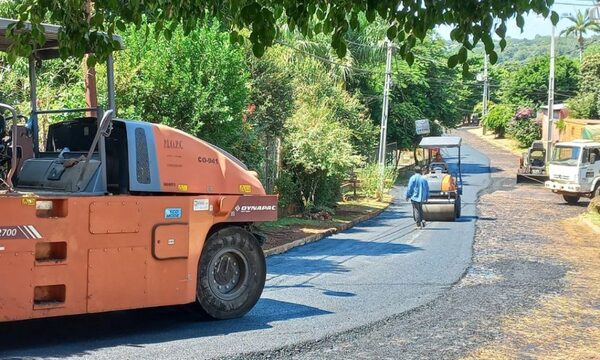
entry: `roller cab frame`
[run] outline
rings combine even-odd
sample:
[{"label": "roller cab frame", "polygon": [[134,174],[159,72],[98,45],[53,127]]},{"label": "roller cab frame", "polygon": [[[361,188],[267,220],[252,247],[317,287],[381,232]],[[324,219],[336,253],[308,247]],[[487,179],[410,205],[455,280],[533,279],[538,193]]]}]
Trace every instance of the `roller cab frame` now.
[{"label": "roller cab frame", "polygon": [[[8,104],[1,104],[0,133],[0,164],[2,172],[0,200],[0,322],[168,305],[191,304],[200,314],[219,319],[239,317],[251,309],[259,299],[265,283],[266,267],[260,236],[253,225],[258,222],[275,220],[277,216],[277,197],[266,194],[257,174],[224,150],[178,130],[163,125],[117,118],[112,55],[107,60],[107,95],[106,111],[101,107],[85,109],[39,109],[36,94],[36,67],[45,60],[58,57],[59,26],[44,25],[47,42],[41,47],[35,49],[29,59],[31,113],[26,118]],[[38,116],[67,115],[68,120],[51,124],[44,139],[38,139]],[[16,21],[0,18],[0,51],[5,51],[12,43],[4,34]]]},{"label": "roller cab frame", "polygon": [[519,168],[517,172],[517,183],[535,183],[543,185],[545,181],[550,180],[546,170],[546,151],[542,141],[536,139],[532,144],[522,155],[519,161]]},{"label": "roller cab frame", "polygon": [[[427,170],[424,176],[428,182],[429,188],[429,199],[423,205],[423,209],[425,220],[432,221],[456,221],[461,215],[461,197],[463,189],[461,157],[461,148],[462,138],[454,136],[432,136],[423,138],[418,146],[426,151],[426,162]],[[443,160],[436,160],[433,156],[434,149],[441,154],[440,149],[457,149],[458,152],[457,173],[452,174],[447,163]]]}]

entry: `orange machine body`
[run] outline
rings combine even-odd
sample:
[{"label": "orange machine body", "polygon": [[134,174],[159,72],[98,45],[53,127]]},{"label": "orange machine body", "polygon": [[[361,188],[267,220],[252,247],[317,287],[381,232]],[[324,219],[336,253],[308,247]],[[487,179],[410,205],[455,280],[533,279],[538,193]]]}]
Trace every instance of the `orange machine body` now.
[{"label": "orange machine body", "polygon": [[[257,176],[229,154],[209,144],[177,130],[156,124],[119,120],[107,140],[106,178],[108,193],[94,191],[94,184],[101,183],[102,166],[92,167],[86,191],[80,192],[67,191],[74,187],[65,180],[78,167],[70,165],[57,175],[56,169],[58,147],[42,156],[24,161],[20,169],[16,192],[0,193],[0,207],[4,210],[0,222],[0,321],[4,321],[190,303],[196,299],[198,266],[205,240],[213,232],[229,224],[244,226],[260,221],[276,220],[277,214],[277,197],[266,194]],[[79,122],[75,128],[83,134],[95,133],[95,123]],[[82,154],[73,149],[66,157],[77,158]],[[80,141],[84,137],[71,134],[68,138]],[[30,179],[38,171],[41,181]]]},{"label": "orange machine body", "polygon": [[441,191],[444,192],[449,192],[456,191],[457,189],[456,183],[454,179],[451,175],[447,174],[445,174],[442,179],[441,186]]}]

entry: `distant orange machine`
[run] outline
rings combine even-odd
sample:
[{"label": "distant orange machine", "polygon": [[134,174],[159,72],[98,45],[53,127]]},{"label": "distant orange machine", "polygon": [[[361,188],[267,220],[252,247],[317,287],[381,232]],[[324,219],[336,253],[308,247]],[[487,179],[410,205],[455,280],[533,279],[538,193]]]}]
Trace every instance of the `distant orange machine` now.
[{"label": "distant orange machine", "polygon": [[[18,124],[19,115],[10,105],[0,104],[4,116],[9,110],[12,116],[0,118],[0,137],[9,139],[0,143],[0,176],[6,189],[0,192],[0,203],[3,213],[0,223],[0,321],[7,321],[168,305],[193,303],[199,312],[220,319],[239,317],[249,311],[259,299],[265,283],[266,267],[260,236],[252,227],[255,222],[275,220],[277,216],[277,197],[267,195],[256,174],[227,152],[178,130],[160,125],[114,118],[115,105],[112,58],[108,60],[108,108],[41,110],[36,107],[35,62],[57,56],[57,26],[46,25],[46,45],[35,50],[30,60],[31,101],[32,111],[25,124]],[[38,140],[37,117],[51,114],[72,114],[72,119],[51,125],[44,140]],[[6,50],[11,42],[3,36],[12,20],[0,19],[0,50]],[[97,114],[92,117],[78,115],[86,112]]]}]

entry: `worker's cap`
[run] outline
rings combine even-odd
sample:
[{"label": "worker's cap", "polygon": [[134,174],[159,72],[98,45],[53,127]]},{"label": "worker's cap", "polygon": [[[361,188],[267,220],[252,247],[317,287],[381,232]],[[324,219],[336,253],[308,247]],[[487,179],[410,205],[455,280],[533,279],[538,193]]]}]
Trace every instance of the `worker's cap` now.
[{"label": "worker's cap", "polygon": [[421,173],[422,171],[422,170],[421,166],[417,165],[414,167],[414,171],[417,173]]}]

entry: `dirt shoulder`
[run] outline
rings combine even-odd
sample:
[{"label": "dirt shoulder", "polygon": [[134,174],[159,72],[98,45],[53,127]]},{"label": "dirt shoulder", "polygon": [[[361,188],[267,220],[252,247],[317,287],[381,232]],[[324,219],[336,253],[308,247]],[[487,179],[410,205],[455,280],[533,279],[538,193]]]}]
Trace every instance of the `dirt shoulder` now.
[{"label": "dirt shoulder", "polygon": [[586,213],[582,215],[582,220],[596,233],[600,234],[600,198],[596,199],[593,199],[590,204]]},{"label": "dirt shoulder", "polygon": [[538,186],[530,185],[516,185],[515,174],[518,163],[514,154],[504,151],[465,131],[457,131],[467,143],[491,158],[492,184],[478,202],[478,217],[472,265],[463,278],[440,298],[422,307],[368,326],[337,335],[319,342],[282,350],[275,354],[269,354],[269,358],[328,359],[359,359],[382,358],[422,359],[515,359],[520,358],[599,359],[600,349],[600,263],[598,259],[600,244],[599,237],[579,220],[587,205],[569,206],[562,202],[562,198]]},{"label": "dirt shoulder", "polygon": [[482,140],[487,142],[492,145],[509,152],[517,156],[521,156],[525,149],[521,148],[516,140],[509,138],[496,138],[492,132],[488,132],[485,136],[483,133],[483,127],[471,127],[469,128],[465,128],[461,130],[464,134],[465,131],[470,134],[475,135]]},{"label": "dirt shoulder", "polygon": [[355,200],[339,202],[334,215],[328,219],[308,219],[300,215],[285,217],[273,222],[264,223],[259,226],[260,231],[266,235],[267,239],[263,245],[263,250],[268,251],[304,239],[311,238],[312,241],[317,240],[320,236],[313,238],[316,235],[325,236],[346,229],[360,221],[363,221],[375,216],[387,208],[391,202],[391,197],[388,197],[381,201],[365,198],[359,198]]}]

